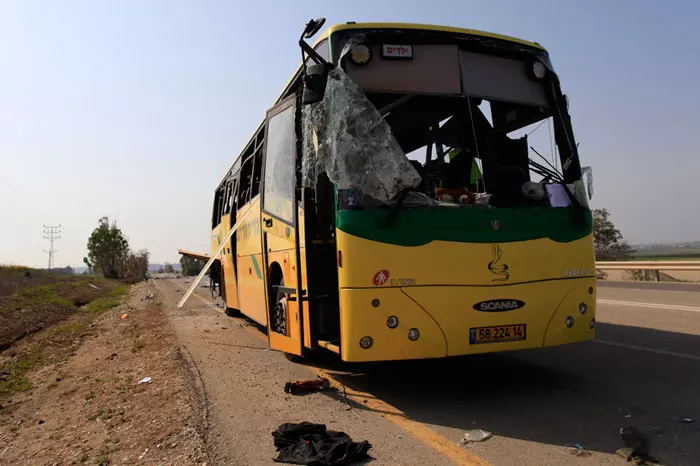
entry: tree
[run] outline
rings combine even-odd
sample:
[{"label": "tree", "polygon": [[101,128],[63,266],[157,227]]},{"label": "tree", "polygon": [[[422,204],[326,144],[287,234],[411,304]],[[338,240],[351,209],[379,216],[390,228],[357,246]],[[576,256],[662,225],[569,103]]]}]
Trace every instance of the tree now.
[{"label": "tree", "polygon": [[85,258],[84,256],[83,261],[86,266],[88,270],[86,271],[85,271],[84,275],[93,274],[93,265],[86,256]]},{"label": "tree", "polygon": [[173,266],[169,263],[166,262],[165,265],[164,272],[167,273],[173,273],[175,272]]},{"label": "tree", "polygon": [[137,253],[129,252],[126,263],[126,272],[124,278],[136,281],[141,281],[147,278],[149,259],[150,253],[146,250],[141,248]]},{"label": "tree", "polygon": [[180,260],[181,268],[183,276],[195,276],[199,274],[205,264],[204,261],[196,258],[183,255]]},{"label": "tree", "polygon": [[162,265],[158,270],[159,275],[160,274],[165,273],[165,271]]},{"label": "tree", "polygon": [[122,278],[125,272],[125,267],[129,249],[128,241],[114,222],[110,225],[108,217],[103,217],[98,221],[98,226],[92,233],[88,241],[88,260],[94,269],[101,271],[106,278]]},{"label": "tree", "polygon": [[610,213],[605,209],[595,209],[593,212],[593,230],[594,244],[596,260],[603,261],[608,260],[623,260],[627,259],[632,251],[620,232],[614,225],[610,219]]}]

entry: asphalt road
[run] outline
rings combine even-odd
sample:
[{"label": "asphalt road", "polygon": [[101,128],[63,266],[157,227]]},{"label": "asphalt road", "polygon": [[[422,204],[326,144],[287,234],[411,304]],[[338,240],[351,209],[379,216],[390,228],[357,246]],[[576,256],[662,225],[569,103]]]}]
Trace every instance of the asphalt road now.
[{"label": "asphalt road", "polygon": [[669,291],[700,291],[700,284],[695,283],[673,282],[648,282],[626,281],[621,281],[601,280],[597,282],[599,287],[610,288],[641,289],[646,290]]},{"label": "asphalt road", "polygon": [[[208,289],[200,290],[181,311],[173,306],[188,285],[182,280],[156,280],[165,298],[166,310],[182,344],[189,349],[201,375],[208,397],[211,432],[207,441],[216,449],[214,464],[272,464],[271,438],[255,439],[270,432],[281,422],[335,422],[329,426],[348,432],[353,438],[370,440],[376,464],[491,464],[495,465],[550,464],[628,464],[613,452],[623,446],[619,433],[621,427],[634,426],[648,438],[652,455],[668,465],[700,465],[700,306],[700,293],[689,288],[669,289],[602,286],[598,288],[597,339],[593,342],[536,350],[434,360],[353,365],[330,361],[305,365],[293,363],[265,349],[264,335],[244,320],[225,317],[207,298]],[[346,387],[348,397],[313,395],[299,399],[279,395],[285,381],[295,378],[313,378],[321,372]],[[493,433],[492,439],[463,448],[455,446],[466,430],[481,428]],[[588,451],[581,456],[575,456],[570,444],[580,444]],[[683,417],[694,419],[693,423],[682,422]]]}]

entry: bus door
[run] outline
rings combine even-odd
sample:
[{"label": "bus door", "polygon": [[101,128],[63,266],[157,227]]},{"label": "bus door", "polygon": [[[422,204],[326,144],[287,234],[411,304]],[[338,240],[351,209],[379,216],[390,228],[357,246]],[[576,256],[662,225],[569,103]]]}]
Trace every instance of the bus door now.
[{"label": "bus door", "polygon": [[[238,310],[240,307],[238,292],[236,268],[236,233],[229,241],[222,251],[221,262],[221,279],[220,292],[224,298],[226,307]],[[223,238],[227,237],[231,228],[235,222],[236,216],[236,209],[235,198],[238,188],[236,179],[227,182],[224,198],[224,204],[221,218],[220,229],[220,237]]]},{"label": "bus door", "polygon": [[295,97],[290,97],[267,112],[266,126],[264,180],[262,194],[262,221],[263,241],[268,310],[268,332],[270,347],[290,354],[301,355],[303,344],[303,303],[301,297],[305,292],[301,289],[298,232],[297,228],[298,218],[295,171],[296,157],[295,111]]}]

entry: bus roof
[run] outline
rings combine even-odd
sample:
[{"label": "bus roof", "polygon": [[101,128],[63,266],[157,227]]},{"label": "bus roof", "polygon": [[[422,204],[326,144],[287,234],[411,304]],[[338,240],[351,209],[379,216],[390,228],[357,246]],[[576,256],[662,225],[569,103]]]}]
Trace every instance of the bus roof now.
[{"label": "bus roof", "polygon": [[542,50],[546,50],[539,43],[524,40],[510,36],[493,33],[477,30],[437,25],[406,23],[373,23],[355,23],[335,24],[324,31],[317,41],[318,42],[339,31],[355,29],[405,29],[420,30],[442,32],[447,32],[493,38],[521,44]]},{"label": "bus roof", "polygon": [[[409,23],[377,22],[355,23],[351,22],[332,25],[321,33],[313,44],[314,49],[321,42],[336,32],[347,30],[379,29],[418,30],[453,33],[477,36],[497,39],[520,44],[538,49],[546,52],[545,48],[536,42],[528,41],[510,36],[477,30],[446,26]],[[290,87],[299,73],[302,65],[300,64],[285,85],[282,91],[277,98],[273,105],[275,105],[285,98]],[[264,122],[264,121],[258,126],[250,139],[244,146],[243,150],[234,160],[234,164],[254,137]],[[225,181],[233,165],[226,173],[219,186]]]},{"label": "bus roof", "polygon": [[[538,49],[546,52],[546,50],[542,45],[510,36],[493,33],[477,30],[445,26],[424,24],[406,23],[394,23],[368,22],[366,23],[344,23],[332,25],[321,33],[313,44],[314,49],[321,42],[326,39],[334,33],[346,30],[381,29],[406,29],[454,33],[471,35],[498,39],[524,45]],[[288,90],[301,68],[301,63],[285,85],[281,93],[275,101],[275,104],[279,103],[286,95]]]}]

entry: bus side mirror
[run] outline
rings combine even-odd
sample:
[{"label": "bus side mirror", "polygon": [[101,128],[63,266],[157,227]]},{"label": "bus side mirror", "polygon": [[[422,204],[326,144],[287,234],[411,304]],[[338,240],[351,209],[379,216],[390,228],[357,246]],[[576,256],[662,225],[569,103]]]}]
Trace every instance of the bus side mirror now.
[{"label": "bus side mirror", "polygon": [[323,100],[329,72],[333,67],[333,65],[328,63],[323,63],[319,64],[311,64],[307,66],[304,78],[303,103],[305,105],[317,103]]},{"label": "bus side mirror", "polygon": [[316,18],[318,19],[313,19],[308,22],[305,27],[303,34],[304,38],[308,39],[314,36],[321,28],[325,24],[326,18]]}]

